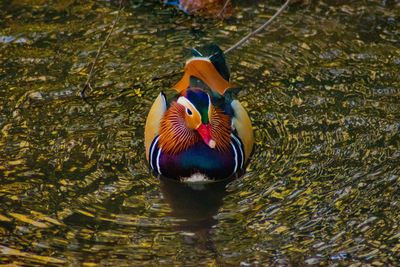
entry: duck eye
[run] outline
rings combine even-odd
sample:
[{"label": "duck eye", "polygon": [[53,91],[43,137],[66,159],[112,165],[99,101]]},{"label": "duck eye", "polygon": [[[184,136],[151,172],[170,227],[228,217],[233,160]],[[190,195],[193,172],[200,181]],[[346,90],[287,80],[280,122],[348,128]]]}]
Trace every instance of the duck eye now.
[{"label": "duck eye", "polygon": [[188,115],[192,115],[192,111],[188,108],[186,108],[186,112]]}]

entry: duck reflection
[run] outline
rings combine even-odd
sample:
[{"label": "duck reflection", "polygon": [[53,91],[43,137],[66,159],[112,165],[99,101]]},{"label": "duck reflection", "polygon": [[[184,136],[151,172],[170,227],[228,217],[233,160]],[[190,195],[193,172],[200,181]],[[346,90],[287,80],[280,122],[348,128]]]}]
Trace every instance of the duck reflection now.
[{"label": "duck reflection", "polygon": [[208,229],[215,225],[217,221],[214,217],[217,213],[223,202],[223,197],[227,194],[226,189],[226,184],[232,180],[227,180],[209,183],[185,183],[163,177],[161,177],[161,191],[165,200],[170,206],[172,210],[171,214],[172,216],[183,220],[179,227],[183,230],[196,231]]}]

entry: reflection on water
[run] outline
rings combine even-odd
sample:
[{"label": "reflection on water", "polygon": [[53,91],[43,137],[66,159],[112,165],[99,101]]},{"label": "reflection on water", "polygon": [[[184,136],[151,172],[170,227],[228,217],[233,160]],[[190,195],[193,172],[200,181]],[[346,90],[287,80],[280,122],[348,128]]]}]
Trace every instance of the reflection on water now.
[{"label": "reflection on water", "polygon": [[172,209],[171,216],[185,220],[181,223],[181,227],[193,231],[197,229],[208,229],[218,222],[214,218],[223,203],[223,198],[226,194],[226,187],[227,181],[216,182],[212,183],[182,183],[166,178],[162,178],[160,186],[161,191],[166,201]]},{"label": "reflection on water", "polygon": [[152,102],[160,91],[171,87],[180,77],[174,74],[181,70],[191,48],[213,42],[226,49],[273,14],[280,3],[237,1],[233,18],[222,20],[188,15],[161,1],[128,1],[121,19],[99,61],[91,95],[86,103],[76,96],[87,75],[96,52],[110,29],[118,4],[106,1],[60,1],[49,4],[39,1],[3,1],[0,5],[0,204],[0,263],[16,265],[179,265],[344,265],[359,264],[396,265],[400,258],[399,196],[400,176],[400,96],[399,1],[371,1],[360,3],[318,1],[306,5],[292,4],[272,27],[226,56],[231,68],[233,82],[243,88],[239,97],[251,116],[255,132],[256,146],[245,175],[231,181],[193,187],[149,175],[144,156],[143,131],[145,118]]}]

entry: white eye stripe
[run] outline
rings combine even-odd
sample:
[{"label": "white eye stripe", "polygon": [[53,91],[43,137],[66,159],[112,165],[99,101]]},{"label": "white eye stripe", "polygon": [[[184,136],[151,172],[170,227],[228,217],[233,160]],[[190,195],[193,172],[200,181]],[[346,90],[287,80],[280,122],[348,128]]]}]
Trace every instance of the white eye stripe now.
[{"label": "white eye stripe", "polygon": [[[191,110],[195,110],[196,111],[200,114],[194,105],[185,97],[182,96],[178,98],[177,103],[178,103]],[[208,99],[208,114],[210,114],[211,104],[211,99],[209,95],[207,93]]]},{"label": "white eye stripe", "polygon": [[200,114],[194,105],[185,97],[182,96],[178,98],[177,103],[178,103],[191,110],[191,111],[195,111]]}]

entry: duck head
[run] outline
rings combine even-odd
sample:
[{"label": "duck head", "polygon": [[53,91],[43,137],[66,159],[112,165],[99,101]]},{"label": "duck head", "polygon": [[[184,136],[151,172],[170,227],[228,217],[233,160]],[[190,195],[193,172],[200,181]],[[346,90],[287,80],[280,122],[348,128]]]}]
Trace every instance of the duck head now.
[{"label": "duck head", "polygon": [[159,144],[166,153],[174,154],[187,149],[199,142],[204,142],[210,148],[220,151],[229,149],[230,135],[232,131],[230,118],[220,109],[212,104],[211,100],[209,95],[200,89],[193,88],[182,91],[178,96],[176,101],[171,104],[170,108],[165,112],[161,120],[159,136],[160,134]]},{"label": "duck head", "polygon": [[199,89],[191,89],[186,91],[186,94],[181,96],[177,99],[177,103],[181,105],[185,108],[185,122],[190,130],[197,131],[203,140],[210,148],[214,149],[216,145],[216,141],[212,137],[212,129],[210,121],[212,114],[211,108],[212,108],[211,100],[209,95],[203,91]]}]

